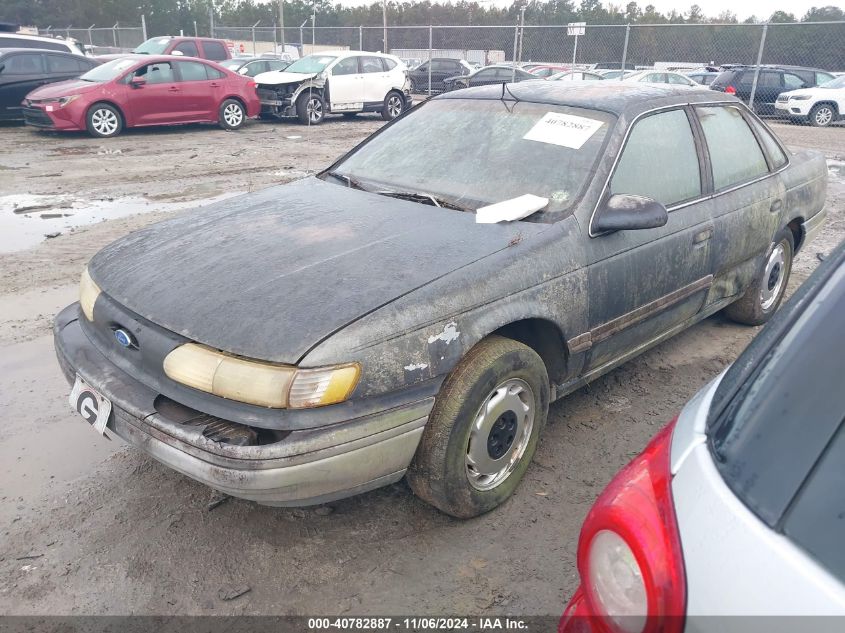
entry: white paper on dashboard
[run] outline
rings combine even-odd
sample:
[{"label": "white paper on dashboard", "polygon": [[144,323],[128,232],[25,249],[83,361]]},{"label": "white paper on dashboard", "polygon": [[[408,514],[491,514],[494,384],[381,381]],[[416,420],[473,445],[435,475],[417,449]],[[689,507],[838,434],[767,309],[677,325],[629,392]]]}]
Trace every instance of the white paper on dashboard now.
[{"label": "white paper on dashboard", "polygon": [[551,112],[547,112],[523,137],[524,139],[547,143],[579,150],[588,139],[603,125],[602,121],[573,115]]},{"label": "white paper on dashboard", "polygon": [[531,194],[526,194],[521,196],[478,208],[476,212],[476,223],[494,223],[520,220],[544,208],[549,202],[548,198],[536,196]]}]

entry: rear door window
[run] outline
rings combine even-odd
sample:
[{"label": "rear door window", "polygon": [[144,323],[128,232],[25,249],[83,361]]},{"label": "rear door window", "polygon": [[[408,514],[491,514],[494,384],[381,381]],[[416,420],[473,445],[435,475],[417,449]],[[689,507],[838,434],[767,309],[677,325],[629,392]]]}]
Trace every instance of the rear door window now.
[{"label": "rear door window", "polygon": [[7,75],[34,75],[45,74],[42,55],[39,53],[22,53],[8,57],[4,63],[5,67],[3,73]]},{"label": "rear door window", "polygon": [[143,66],[135,71],[135,77],[144,77],[148,84],[153,84],[170,83],[175,81],[173,69],[170,62],[160,62]]},{"label": "rear door window", "polygon": [[181,81],[206,81],[208,78],[206,70],[206,65],[199,62],[189,61],[180,61],[175,63],[179,71]]},{"label": "rear door window", "polygon": [[768,167],[762,150],[739,108],[735,106],[708,106],[694,108],[703,129],[710,156],[715,190],[717,191],[752,180],[767,173]]},{"label": "rear door window", "polygon": [[202,45],[204,52],[204,57],[211,60],[216,61],[224,60],[228,58],[228,55],[225,47],[219,42],[208,40],[203,40]]},{"label": "rear door window", "polygon": [[173,48],[173,52],[179,52],[186,56],[195,57],[199,57],[199,52],[196,44],[192,41],[183,41]]},{"label": "rear door window", "polygon": [[678,109],[647,116],[634,124],[610,183],[611,194],[629,194],[645,196],[654,199],[667,207],[700,196],[702,191],[699,160],[691,127],[686,112]]},{"label": "rear door window", "polygon": [[84,61],[76,59],[71,56],[67,56],[48,54],[46,55],[47,65],[47,70],[49,73],[64,74],[82,73],[88,70],[92,67]]}]

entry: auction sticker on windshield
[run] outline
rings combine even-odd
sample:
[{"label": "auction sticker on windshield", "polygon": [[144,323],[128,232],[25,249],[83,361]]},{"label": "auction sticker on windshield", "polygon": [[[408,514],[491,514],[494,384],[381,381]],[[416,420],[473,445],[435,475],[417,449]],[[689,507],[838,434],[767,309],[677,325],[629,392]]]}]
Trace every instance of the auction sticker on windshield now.
[{"label": "auction sticker on windshield", "polygon": [[99,433],[104,435],[112,407],[111,402],[88,385],[78,374],[69,397],[69,404]]},{"label": "auction sticker on windshield", "polygon": [[598,120],[578,116],[552,112],[547,112],[523,137],[524,139],[557,145],[574,149],[580,149],[584,144],[604,123]]}]

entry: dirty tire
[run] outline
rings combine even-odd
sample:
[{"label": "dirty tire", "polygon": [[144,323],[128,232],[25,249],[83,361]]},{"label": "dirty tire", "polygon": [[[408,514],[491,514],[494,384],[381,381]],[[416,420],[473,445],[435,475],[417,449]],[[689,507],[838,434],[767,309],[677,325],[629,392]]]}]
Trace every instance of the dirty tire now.
[{"label": "dirty tire", "polygon": [[86,124],[87,130],[92,136],[100,138],[108,138],[116,136],[122,131],[123,125],[123,118],[120,112],[114,107],[106,103],[96,103],[90,107],[86,115]]},{"label": "dirty tire", "polygon": [[[537,353],[525,345],[514,340],[494,335],[483,340],[471,349],[445,380],[437,397],[415,456],[407,473],[408,482],[417,496],[446,513],[459,518],[471,518],[492,510],[508,499],[517,487],[533,457],[539,436],[546,422],[549,402],[549,382],[545,365]],[[513,440],[514,456],[519,447],[517,441],[525,441],[522,455],[500,482],[488,489],[479,489],[479,482],[471,483],[468,461],[474,425],[482,418],[482,406],[492,401],[491,397],[500,392],[497,387],[512,384],[526,384],[530,389],[522,391],[519,397],[524,397],[533,409],[533,424],[520,427],[523,433]],[[504,412],[486,435],[487,441],[476,444],[476,450],[486,450],[492,459],[497,446],[493,432],[506,416]],[[507,452],[499,459],[503,463],[509,461],[510,457]]]},{"label": "dirty tire", "polygon": [[827,127],[837,120],[838,115],[834,106],[827,103],[822,103],[814,106],[809,113],[808,118],[811,125],[817,127]]},{"label": "dirty tire", "polygon": [[308,125],[319,125],[323,121],[325,113],[325,103],[320,93],[312,91],[305,91],[298,98],[296,104],[297,117],[300,123]]},{"label": "dirty tire", "polygon": [[775,237],[773,242],[760,262],[750,285],[741,298],[725,309],[725,314],[734,321],[749,325],[761,325],[770,319],[779,307],[789,280],[794,252],[794,244],[792,232],[788,228],[784,228]]},{"label": "dirty tire", "polygon": [[236,130],[243,126],[247,119],[247,115],[244,106],[238,101],[234,99],[226,99],[221,105],[218,112],[218,118],[220,126],[224,129],[229,130]]},{"label": "dirty tire", "polygon": [[397,91],[391,91],[386,95],[381,113],[382,117],[385,121],[390,121],[401,115],[405,110],[405,100],[403,95]]}]

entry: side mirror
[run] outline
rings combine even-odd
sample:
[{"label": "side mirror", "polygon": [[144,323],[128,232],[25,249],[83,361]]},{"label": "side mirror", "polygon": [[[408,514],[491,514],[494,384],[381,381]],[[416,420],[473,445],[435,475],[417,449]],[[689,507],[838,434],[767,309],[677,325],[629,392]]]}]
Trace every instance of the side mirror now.
[{"label": "side mirror", "polygon": [[598,210],[592,225],[592,230],[596,233],[600,233],[623,230],[632,230],[656,228],[663,226],[668,222],[668,212],[662,204],[648,197],[628,194],[614,194]]},{"label": "side mirror", "polygon": [[146,84],[146,79],[143,77],[133,77],[130,81],[130,85],[134,88],[140,88]]}]

